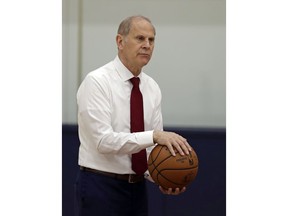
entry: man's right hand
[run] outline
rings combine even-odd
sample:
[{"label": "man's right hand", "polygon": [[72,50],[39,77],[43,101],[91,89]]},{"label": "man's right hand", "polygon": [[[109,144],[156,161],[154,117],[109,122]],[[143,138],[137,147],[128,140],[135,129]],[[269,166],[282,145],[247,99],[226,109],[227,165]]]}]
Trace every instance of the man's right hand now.
[{"label": "man's right hand", "polygon": [[167,146],[167,147],[173,156],[175,156],[176,155],[174,149],[175,148],[181,155],[185,155],[185,154],[189,155],[189,152],[192,151],[192,147],[189,144],[185,138],[178,134],[173,132],[161,131],[154,131],[153,134],[153,139],[154,143],[156,143],[160,145],[164,145]]}]

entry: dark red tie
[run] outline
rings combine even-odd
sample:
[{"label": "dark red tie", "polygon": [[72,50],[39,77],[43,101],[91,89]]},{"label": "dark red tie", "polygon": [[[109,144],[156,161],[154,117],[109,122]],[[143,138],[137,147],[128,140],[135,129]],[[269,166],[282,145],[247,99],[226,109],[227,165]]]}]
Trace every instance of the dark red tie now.
[{"label": "dark red tie", "polygon": [[[131,93],[130,106],[130,115],[131,133],[144,131],[144,119],[143,104],[143,100],[141,92],[139,88],[139,84],[140,80],[137,76],[129,80],[132,82],[133,86]],[[139,152],[134,154],[132,154],[132,169],[136,174],[141,175],[147,170],[147,164],[146,149],[144,149]]]}]

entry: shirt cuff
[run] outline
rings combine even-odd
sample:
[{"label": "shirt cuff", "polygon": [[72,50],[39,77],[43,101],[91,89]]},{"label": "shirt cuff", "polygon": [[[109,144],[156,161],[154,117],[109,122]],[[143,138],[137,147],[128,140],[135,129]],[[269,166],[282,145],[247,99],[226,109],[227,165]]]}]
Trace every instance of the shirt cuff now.
[{"label": "shirt cuff", "polygon": [[142,146],[140,147],[146,148],[154,145],[153,138],[153,131],[147,131],[143,132],[139,132],[134,135],[136,135],[136,139],[138,144]]},{"label": "shirt cuff", "polygon": [[148,170],[144,173],[144,178],[148,180],[153,183],[155,183],[150,174]]}]

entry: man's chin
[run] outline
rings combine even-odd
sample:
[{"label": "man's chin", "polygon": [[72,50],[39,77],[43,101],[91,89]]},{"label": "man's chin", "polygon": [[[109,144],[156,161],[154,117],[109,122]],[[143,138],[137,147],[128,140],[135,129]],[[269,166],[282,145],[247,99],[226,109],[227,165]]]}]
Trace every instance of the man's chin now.
[{"label": "man's chin", "polygon": [[148,57],[144,56],[146,57],[142,57],[140,60],[140,64],[142,64],[144,66],[148,64],[150,60],[150,57],[146,56]]}]

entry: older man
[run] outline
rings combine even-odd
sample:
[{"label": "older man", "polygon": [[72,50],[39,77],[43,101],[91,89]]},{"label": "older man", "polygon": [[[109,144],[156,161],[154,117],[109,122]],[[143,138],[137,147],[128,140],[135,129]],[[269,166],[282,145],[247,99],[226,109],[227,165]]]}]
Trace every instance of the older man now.
[{"label": "older man", "polygon": [[[175,155],[174,148],[182,154],[188,154],[191,149],[185,138],[175,133],[163,131],[163,126],[161,108],[161,93],[159,85],[150,77],[141,70],[151,59],[154,47],[156,31],[149,18],[141,16],[131,16],[121,22],[116,39],[118,54],[114,60],[92,72],[87,75],[79,88],[77,95],[79,134],[80,141],[79,160],[80,171],[76,183],[77,215],[86,216],[98,215],[105,216],[148,216],[145,178],[152,181],[147,170],[147,157],[155,144],[167,146],[173,155]],[[187,188],[178,188],[173,192],[171,188],[167,190],[159,187],[160,191],[165,194],[177,195],[184,192]]]}]

